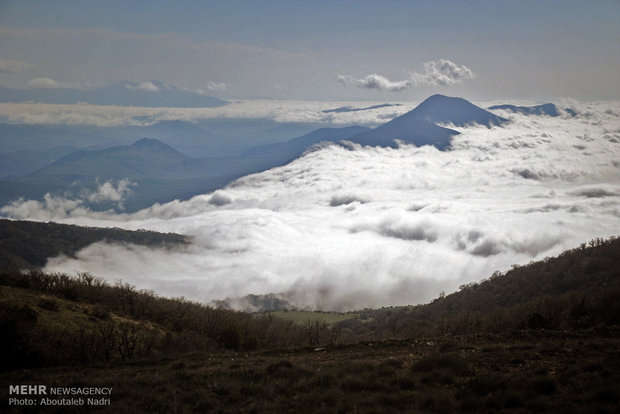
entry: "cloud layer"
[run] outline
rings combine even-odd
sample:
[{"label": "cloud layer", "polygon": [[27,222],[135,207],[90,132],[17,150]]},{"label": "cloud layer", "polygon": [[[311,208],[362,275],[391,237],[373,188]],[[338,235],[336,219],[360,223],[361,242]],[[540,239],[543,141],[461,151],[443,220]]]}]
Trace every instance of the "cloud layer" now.
[{"label": "cloud layer", "polygon": [[[162,121],[173,120],[194,121],[203,119],[228,118],[256,119],[264,118],[284,123],[291,122],[327,123],[336,125],[371,124],[377,125],[411,110],[415,105],[409,102],[399,106],[380,106],[386,102],[366,101],[361,102],[337,101],[333,102],[315,101],[247,100],[239,100],[220,107],[210,108],[159,108],[80,104],[4,103],[0,103],[0,121],[13,123],[87,125],[102,126],[149,125]],[[371,109],[345,112],[331,110],[348,106]]]},{"label": "cloud layer", "polygon": [[16,218],[54,219],[70,223],[175,232],[194,236],[194,244],[180,251],[162,251],[97,243],[79,252],[76,258],[61,257],[49,260],[46,271],[88,271],[114,281],[119,279],[167,295],[181,295],[202,301],[256,294],[288,292],[295,304],[313,309],[353,309],[374,306],[420,303],[457,288],[461,284],[487,277],[494,271],[560,253],[594,237],[609,237],[620,229],[620,121],[618,111],[607,104],[582,105],[583,115],[572,119],[528,116],[497,111],[513,121],[503,127],[460,127],[451,151],[441,152],[433,147],[368,148],[355,145],[320,147],[285,166],[241,178],[226,188],[185,201],[157,205],[130,215],[90,212],[82,206],[50,200],[49,205],[21,202],[1,211]]},{"label": "cloud layer", "polygon": [[32,78],[28,83],[28,85],[33,88],[56,89],[60,88],[77,89],[82,89],[87,87],[87,85],[82,84],[75,82],[60,82],[49,78],[43,77]]}]

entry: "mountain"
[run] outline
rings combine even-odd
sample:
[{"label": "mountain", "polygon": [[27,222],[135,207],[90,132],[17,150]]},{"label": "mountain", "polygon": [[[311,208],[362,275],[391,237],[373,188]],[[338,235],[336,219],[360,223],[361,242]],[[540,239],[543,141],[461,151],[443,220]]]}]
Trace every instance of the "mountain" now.
[{"label": "mountain", "polygon": [[143,138],[131,145],[114,147],[96,151],[81,151],[70,154],[35,172],[30,176],[65,176],[75,178],[81,177],[130,178],[149,178],[165,176],[169,168],[181,163],[189,163],[194,159],[182,154],[171,147],[156,139]]},{"label": "mountain", "polygon": [[99,105],[113,105],[151,107],[214,107],[226,105],[227,102],[214,97],[203,95],[199,93],[181,88],[174,85],[158,81],[138,83],[128,81],[124,81],[112,85],[87,90],[64,88],[50,88],[16,89],[0,86],[0,102],[34,102],[58,104],[66,104],[85,103]]},{"label": "mountain", "polygon": [[356,112],[375,109],[383,108],[385,107],[400,106],[400,104],[389,104],[385,103],[387,104],[381,104],[367,107],[357,108],[353,108],[349,106],[339,107],[334,109],[324,110],[321,112],[326,113],[339,113]]},{"label": "mountain", "polygon": [[[313,123],[280,123],[266,119],[210,119],[197,122],[174,120],[161,121],[149,125],[113,126],[78,125],[28,124],[0,123],[0,153],[11,153],[22,150],[33,151],[46,151],[57,146],[73,146],[83,150],[100,149],[130,144],[140,137],[156,138],[183,153],[198,157],[210,157],[235,156],[247,149],[271,143],[284,141],[308,133],[322,125]],[[137,122],[152,122],[150,118],[137,118]]]},{"label": "mountain", "polygon": [[[39,151],[61,146],[80,146],[81,148],[33,172],[25,167],[17,172],[28,175],[0,180],[0,206],[18,198],[41,199],[48,192],[58,194],[96,191],[101,182],[126,178],[135,184],[131,189],[131,196],[124,205],[128,211],[147,207],[155,202],[166,202],[177,198],[183,199],[212,191],[244,175],[269,169],[290,162],[316,143],[349,140],[363,145],[395,147],[397,139],[416,146],[433,145],[442,150],[447,148],[457,131],[436,124],[441,123],[463,126],[474,123],[489,126],[507,121],[462,99],[433,95],[413,110],[372,130],[361,126],[337,128],[320,128],[285,142],[250,147],[250,141],[220,136],[221,132],[249,134],[247,130],[263,129],[263,134],[274,128],[271,123],[261,124],[254,121],[247,124],[234,122],[232,126],[227,123],[194,124],[182,121],[164,121],[148,126],[109,127],[59,126],[31,126],[0,124],[0,151],[13,152],[35,148]],[[285,125],[285,131],[304,129],[303,125]],[[150,137],[135,142],[135,136]],[[20,160],[27,160],[28,154],[22,154]],[[92,208],[110,208],[102,205]]]},{"label": "mountain", "polygon": [[334,128],[321,128],[304,135],[285,142],[256,147],[249,150],[245,151],[244,156],[255,157],[259,156],[266,157],[272,157],[287,161],[287,162],[298,157],[311,146],[320,142],[335,142],[343,140],[364,131],[369,131],[369,128],[360,126],[350,126],[352,127]]},{"label": "mountain", "polygon": [[[176,199],[186,199],[198,194],[208,193],[227,184],[234,179],[246,174],[257,171],[257,161],[239,159],[211,158],[194,158],[185,155],[157,139],[144,138],[129,145],[117,146],[100,150],[78,151],[62,157],[51,164],[25,176],[0,180],[0,205],[4,205],[20,198],[36,200],[42,200],[47,193],[71,199],[80,199],[87,206],[96,209],[122,208],[129,212],[148,207],[157,202],[166,202]],[[112,186],[122,179],[130,179],[130,191],[122,205],[115,201],[96,200],[86,201],[88,195],[98,191],[103,183],[113,179]]]},{"label": "mountain", "polygon": [[45,151],[39,151],[19,150],[14,152],[4,153],[0,153],[0,177],[5,177],[25,175],[44,167],[49,164],[66,155],[79,150],[78,148],[69,146],[58,146]]},{"label": "mountain", "polygon": [[550,103],[540,105],[527,107],[528,106],[518,106],[507,104],[488,107],[489,110],[507,110],[512,112],[519,113],[527,115],[547,115],[553,117],[560,116],[557,107],[551,103]]},{"label": "mountain", "polygon": [[442,150],[446,149],[450,144],[451,137],[458,134],[457,131],[436,125],[440,123],[461,126],[477,124],[489,126],[501,124],[508,121],[491,113],[461,98],[449,97],[437,94],[428,98],[411,111],[384,124],[372,130],[353,135],[349,140],[363,145],[397,147],[395,140],[418,146],[433,145]]},{"label": "mountain", "polygon": [[111,180],[129,179],[131,183],[130,195],[123,203],[123,208],[129,212],[148,207],[157,202],[166,202],[176,199],[187,199],[195,195],[211,192],[242,176],[274,167],[283,163],[280,155],[261,157],[196,158],[185,155],[161,141],[151,138],[143,138],[130,145],[123,145],[97,150],[82,150],[71,153],[26,176],[0,179],[0,205],[7,204],[19,198],[40,200],[48,193],[81,199],[85,204],[94,209],[104,209],[120,207],[116,202],[98,201],[85,202],[85,194],[91,194],[99,189],[102,183]]},{"label": "mountain", "polygon": [[133,143],[137,137],[143,137],[156,138],[186,154],[191,154],[195,156],[216,156],[229,149],[223,148],[227,143],[221,136],[190,122],[178,121],[163,121],[144,126],[113,126],[109,127],[78,125],[37,125],[0,123],[0,153],[11,153],[19,151],[48,151],[56,147],[75,147],[82,150],[101,149]]}]

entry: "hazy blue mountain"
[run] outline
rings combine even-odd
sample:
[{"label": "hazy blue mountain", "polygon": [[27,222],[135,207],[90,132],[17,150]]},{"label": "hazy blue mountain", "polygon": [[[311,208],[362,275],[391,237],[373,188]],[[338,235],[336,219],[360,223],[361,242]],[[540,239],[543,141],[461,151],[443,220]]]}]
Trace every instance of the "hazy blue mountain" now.
[{"label": "hazy blue mountain", "polygon": [[144,85],[128,81],[124,81],[109,86],[85,90],[61,88],[16,89],[0,86],[0,102],[35,102],[59,104],[72,104],[81,102],[99,105],[142,106],[146,107],[215,107],[227,104],[227,102],[217,98],[182,89],[170,84],[157,81],[148,82],[149,87],[145,89]]},{"label": "hazy blue mountain", "polygon": [[320,142],[337,142],[348,138],[361,132],[370,130],[369,128],[360,126],[350,126],[352,127],[334,128],[321,128],[299,137],[285,142],[256,147],[249,150],[244,153],[245,156],[254,157],[276,157],[287,162],[298,157],[311,146]]},{"label": "hazy blue mountain", "polygon": [[352,136],[349,140],[363,145],[396,147],[395,139],[418,146],[433,145],[442,150],[448,147],[452,136],[457,135],[457,131],[447,128],[438,126],[437,123],[450,124],[457,126],[464,126],[470,124],[477,124],[489,126],[501,124],[508,121],[491,113],[461,98],[448,97],[441,95],[433,95],[409,112],[369,131],[365,131]]},{"label": "hazy blue mountain", "polygon": [[[127,142],[125,138],[116,134],[113,128],[108,128],[85,126],[57,125],[17,124],[0,123],[0,152],[5,153],[23,150],[30,151],[46,151],[56,147],[66,146],[82,148],[91,147],[106,147],[125,144],[133,141]],[[132,140],[135,141],[135,135]]]},{"label": "hazy blue mountain", "polygon": [[498,109],[503,110],[508,110],[512,112],[525,114],[526,115],[547,115],[553,117],[559,116],[559,113],[557,107],[551,103],[544,104],[535,106],[518,106],[507,104],[488,107],[489,110],[494,110]]},{"label": "hazy blue mountain", "polygon": [[[47,192],[65,197],[83,198],[82,194],[97,190],[98,185],[109,180],[129,179],[134,184],[131,188],[132,194],[124,203],[126,211],[133,211],[150,206],[156,202],[166,202],[175,199],[186,199],[198,194],[211,192],[242,176],[282,164],[280,159],[274,157],[196,158],[185,155],[159,140],[151,138],[143,138],[130,145],[117,146],[106,149],[74,152],[59,159],[27,176],[0,180],[0,206],[19,198],[30,199],[42,199]],[[113,203],[94,205],[90,203],[91,208],[106,209],[116,207]]]},{"label": "hazy blue mountain", "polygon": [[41,151],[60,146],[70,146],[85,149],[99,149],[122,145],[127,145],[133,143],[137,137],[145,137],[156,138],[184,153],[200,156],[212,156],[227,142],[213,133],[192,123],[183,121],[164,121],[148,126],[118,126],[108,127],[77,125],[37,125],[0,123],[0,152],[8,153],[22,150],[33,151]]},{"label": "hazy blue mountain", "polygon": [[219,154],[226,156],[238,155],[249,149],[264,145],[283,142],[289,140],[293,137],[301,136],[319,128],[324,127],[324,123],[307,123],[291,122],[284,123],[265,118],[255,119],[243,119],[228,118],[224,119],[207,119],[196,122],[198,126],[213,133],[218,136],[223,146],[216,149]]},{"label": "hazy blue mountain", "polygon": [[[81,151],[72,153],[33,173],[30,177],[65,177],[71,180],[90,178],[114,179],[129,178],[155,178],[160,177],[200,175],[201,162],[196,159],[187,156],[158,140],[150,138],[143,138],[131,145],[114,147],[95,151]],[[185,167],[179,169],[179,165]]]},{"label": "hazy blue mountain", "polygon": [[4,153],[0,153],[0,177],[17,176],[25,175],[33,172],[47,165],[64,156],[73,152],[78,151],[78,148],[69,146],[53,147],[46,151],[39,151],[19,150],[14,152]]},{"label": "hazy blue mountain", "polygon": [[[446,149],[457,131],[437,125],[439,123],[462,125],[475,123],[489,126],[507,121],[462,99],[434,95],[409,112],[372,130],[362,126],[335,128],[320,128],[293,139],[266,145],[251,145],[252,142],[264,142],[269,131],[282,133],[307,128],[308,124],[287,124],[280,126],[268,120],[252,120],[248,122],[209,122],[196,124],[180,121],[167,121],[144,127],[108,127],[30,126],[0,124],[0,149],[9,148],[14,152],[34,148],[48,149],[61,145],[86,147],[57,159],[27,176],[0,180],[0,206],[17,198],[40,199],[48,192],[64,195],[73,194],[77,197],[86,190],[95,190],[98,184],[107,180],[127,178],[133,181],[132,194],[125,204],[127,212],[150,206],[154,203],[187,198],[212,191],[242,176],[288,163],[315,144],[324,141],[335,142],[349,140],[365,145],[382,146],[395,146],[395,138],[416,145],[434,145],[440,149]],[[221,136],[222,131],[247,137],[239,140]],[[253,127],[262,138],[255,141],[251,138]],[[149,137],[135,141],[136,136]],[[111,206],[94,206],[104,208]]]},{"label": "hazy blue mountain", "polygon": [[9,153],[22,150],[35,151],[43,151],[60,146],[70,146],[86,149],[99,149],[130,144],[140,137],[156,138],[183,153],[197,157],[208,157],[237,156],[243,151],[253,147],[287,140],[291,137],[300,136],[320,127],[320,124],[306,123],[280,123],[266,119],[244,120],[234,119],[204,120],[196,123],[184,121],[163,121],[147,126],[113,126],[109,127],[82,125],[58,125],[18,124],[0,123],[0,153]]},{"label": "hazy blue mountain", "polygon": [[389,104],[385,103],[387,104],[381,104],[368,107],[358,108],[353,108],[348,106],[344,107],[334,108],[336,109],[325,110],[321,111],[324,113],[337,113],[356,112],[375,109],[386,107],[396,106],[400,106],[400,104]]},{"label": "hazy blue mountain", "polygon": [[452,124],[456,126],[463,126],[471,124],[475,124],[484,125],[488,127],[501,124],[507,122],[507,120],[481,108],[462,98],[452,97],[437,94],[428,98],[410,112],[400,117],[407,120],[411,119],[424,120],[433,123],[437,123]]}]

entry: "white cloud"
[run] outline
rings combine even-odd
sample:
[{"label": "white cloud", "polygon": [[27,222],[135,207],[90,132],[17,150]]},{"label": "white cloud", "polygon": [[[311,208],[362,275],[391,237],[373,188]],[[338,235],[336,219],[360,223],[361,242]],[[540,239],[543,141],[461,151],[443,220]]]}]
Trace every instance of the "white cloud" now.
[{"label": "white cloud", "polygon": [[60,88],[61,86],[60,82],[53,80],[49,78],[44,78],[40,77],[38,78],[34,78],[32,79],[28,82],[29,86],[36,88]]},{"label": "white cloud", "polygon": [[36,67],[36,66],[25,62],[16,60],[0,59],[0,73],[18,73],[24,70]]},{"label": "white cloud", "polygon": [[137,185],[126,178],[117,181],[111,180],[100,183],[94,191],[84,191],[78,196],[73,197],[69,195],[62,196],[46,193],[42,201],[18,199],[0,209],[0,213],[12,217],[20,217],[35,220],[46,221],[64,219],[75,217],[95,217],[102,218],[109,217],[112,211],[92,211],[85,203],[89,202],[94,204],[109,203],[123,211],[123,202],[132,194],[131,187]]},{"label": "white cloud", "polygon": [[118,203],[118,207],[122,209],[123,206],[122,201],[132,194],[131,187],[137,185],[126,178],[125,178],[120,180],[115,184],[114,180],[109,180],[101,184],[99,184],[97,190],[89,194],[85,194],[85,198],[92,203],[114,202]]},{"label": "white cloud", "polygon": [[378,74],[372,74],[360,79],[356,79],[347,75],[338,75],[338,81],[345,85],[353,85],[361,88],[382,90],[394,92],[402,91],[408,88],[412,85],[412,82],[408,80],[394,82]]},{"label": "white cloud", "polygon": [[209,81],[207,84],[207,89],[211,91],[223,91],[227,89],[228,85],[225,83],[218,83],[213,81]]},{"label": "white cloud", "polygon": [[[13,217],[135,229],[142,228],[193,235],[193,245],[179,251],[158,251],[140,247],[122,248],[99,243],[80,251],[76,258],[57,258],[49,261],[47,271],[88,271],[114,281],[118,279],[168,295],[180,295],[207,302],[214,299],[286,291],[293,302],[313,308],[346,309],[424,302],[464,283],[490,276],[491,272],[553,255],[595,237],[609,237],[620,227],[620,145],[605,138],[605,133],[620,128],[620,118],[608,112],[608,104],[589,104],[590,116],[569,118],[532,117],[513,113],[506,127],[476,127],[458,128],[461,134],[455,137],[451,151],[442,152],[432,147],[366,148],[359,146],[324,146],[285,166],[242,178],[218,192],[152,207],[130,215],[88,211],[75,201],[48,198],[44,203],[24,201],[2,210]],[[517,168],[538,172],[537,180],[512,172]],[[587,151],[575,147],[587,144]]]},{"label": "white cloud", "polygon": [[59,88],[80,89],[85,88],[87,85],[75,82],[60,82],[49,78],[41,77],[31,79],[28,83],[28,85],[33,88],[41,88],[54,89]]},{"label": "white cloud", "polygon": [[338,82],[344,85],[352,85],[360,88],[371,89],[394,92],[399,92],[418,85],[446,86],[450,86],[475,77],[475,75],[471,69],[464,65],[459,65],[447,59],[438,59],[440,60],[426,62],[424,65],[425,71],[422,73],[412,72],[409,79],[395,82],[375,73],[359,79],[354,78],[348,75],[337,75]]},{"label": "white cloud", "polygon": [[160,88],[158,87],[153,83],[149,81],[145,82],[141,82],[136,88],[138,90],[150,92],[155,92],[160,91]]},{"label": "white cloud", "polygon": [[459,65],[446,59],[438,59],[440,60],[426,62],[424,65],[425,71],[423,74],[417,73],[412,73],[411,76],[412,82],[416,85],[421,84],[437,86],[449,86],[475,77],[475,75],[471,69],[464,65]]}]

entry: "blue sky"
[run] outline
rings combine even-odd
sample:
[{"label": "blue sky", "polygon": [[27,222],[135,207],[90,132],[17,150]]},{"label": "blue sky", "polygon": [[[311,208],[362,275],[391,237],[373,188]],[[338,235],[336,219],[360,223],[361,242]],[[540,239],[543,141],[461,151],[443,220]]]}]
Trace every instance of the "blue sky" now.
[{"label": "blue sky", "polygon": [[[585,100],[620,98],[620,1],[531,1],[509,2],[483,1],[218,1],[139,1],[81,1],[0,1],[0,84],[17,88],[43,84],[32,79],[52,79],[50,86],[91,87],[127,80],[139,82],[159,80],[225,98],[258,98],[348,100],[418,100],[435,91],[479,100],[508,98],[542,100],[569,97]],[[439,81],[428,72],[442,75],[456,68],[461,75]],[[452,67],[438,64],[449,60]]]}]

